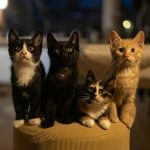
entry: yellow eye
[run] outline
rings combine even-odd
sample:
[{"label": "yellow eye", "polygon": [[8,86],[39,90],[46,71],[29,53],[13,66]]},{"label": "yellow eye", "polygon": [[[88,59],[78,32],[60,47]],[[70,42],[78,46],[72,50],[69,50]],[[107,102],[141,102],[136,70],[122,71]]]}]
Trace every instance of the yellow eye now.
[{"label": "yellow eye", "polygon": [[28,50],[31,51],[35,50],[34,49],[34,47],[33,46],[29,46]]},{"label": "yellow eye", "polygon": [[72,48],[67,48],[67,52],[71,53],[73,50]]}]

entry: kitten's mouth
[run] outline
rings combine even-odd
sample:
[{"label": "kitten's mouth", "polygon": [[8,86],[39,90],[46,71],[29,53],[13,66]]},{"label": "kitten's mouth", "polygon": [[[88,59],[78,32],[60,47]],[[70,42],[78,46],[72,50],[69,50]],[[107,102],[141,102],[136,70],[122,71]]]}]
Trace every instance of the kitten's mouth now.
[{"label": "kitten's mouth", "polygon": [[25,56],[22,56],[22,59],[24,60],[28,60],[30,59]]},{"label": "kitten's mouth", "polygon": [[100,103],[101,102],[100,98],[94,98],[93,101]]}]

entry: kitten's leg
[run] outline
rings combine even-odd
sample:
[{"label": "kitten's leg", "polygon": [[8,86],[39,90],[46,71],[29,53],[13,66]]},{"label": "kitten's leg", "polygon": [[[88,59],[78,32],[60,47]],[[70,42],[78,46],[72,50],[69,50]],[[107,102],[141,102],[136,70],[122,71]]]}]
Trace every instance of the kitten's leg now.
[{"label": "kitten's leg", "polygon": [[40,94],[38,94],[34,96],[31,100],[30,106],[29,117],[28,123],[31,125],[35,126],[36,125],[40,125],[41,124],[40,113],[40,100],[41,102],[40,97],[41,97]]},{"label": "kitten's leg", "polygon": [[95,122],[96,121],[89,116],[82,116],[84,117],[80,117],[79,122],[83,125],[90,128],[94,126]]},{"label": "kitten's leg", "polygon": [[69,92],[64,98],[63,98],[65,102],[64,103],[62,110],[62,114],[61,119],[62,117],[61,121],[62,123],[67,124],[71,123],[73,119],[72,120],[71,112],[71,108],[73,100],[74,94],[75,93],[74,88],[72,90],[70,87]]},{"label": "kitten's leg", "polygon": [[128,99],[125,104],[124,103],[121,109],[120,120],[128,127],[126,128],[131,128],[135,119],[136,111],[136,107],[133,101],[130,101],[130,99]]},{"label": "kitten's leg", "polygon": [[113,122],[114,123],[119,121],[117,110],[117,107],[115,102],[113,101],[111,101],[110,106],[109,116],[112,123]]},{"label": "kitten's leg", "polygon": [[64,105],[62,110],[61,123],[68,124],[72,122],[71,115],[71,99],[67,99]]},{"label": "kitten's leg", "polygon": [[52,100],[50,99],[48,99],[47,103],[46,103],[44,107],[43,105],[43,109],[45,109],[44,116],[44,118],[41,123],[41,127],[44,128],[52,127],[54,125],[55,117],[55,108],[56,110],[55,106],[56,107]]},{"label": "kitten's leg", "polygon": [[103,116],[99,118],[98,122],[99,126],[106,130],[110,128],[111,124],[110,119],[109,120],[108,116]]},{"label": "kitten's leg", "polygon": [[13,101],[16,114],[16,119],[13,123],[14,127],[17,128],[21,127],[24,123],[25,121],[24,122],[25,118],[25,113],[22,102],[23,102],[23,100],[20,94],[14,91],[13,92]]}]

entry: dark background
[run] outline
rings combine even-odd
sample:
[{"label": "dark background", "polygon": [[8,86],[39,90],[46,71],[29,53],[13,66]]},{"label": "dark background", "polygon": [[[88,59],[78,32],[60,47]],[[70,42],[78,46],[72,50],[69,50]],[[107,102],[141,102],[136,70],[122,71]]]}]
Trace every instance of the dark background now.
[{"label": "dark background", "polygon": [[[150,0],[115,0],[111,1],[107,0],[9,0],[8,7],[3,10],[3,18],[4,22],[1,26],[1,31],[2,35],[6,35],[9,28],[12,27],[18,31],[20,35],[29,35],[40,29],[46,34],[48,32],[59,33],[63,33],[63,35],[68,36],[72,30],[78,30],[82,36],[90,41],[91,36],[95,36],[95,40],[91,40],[91,42],[107,42],[107,35],[105,30],[117,30],[121,36],[126,37],[130,37],[136,34],[140,30],[144,30],[146,34],[146,42],[150,42]],[[110,29],[104,27],[107,23],[104,18],[106,12],[109,14],[113,12],[113,16],[112,21],[109,22],[110,25]],[[122,24],[124,20],[129,20],[133,26],[129,29],[125,29]],[[113,5],[114,8],[109,6]]]}]

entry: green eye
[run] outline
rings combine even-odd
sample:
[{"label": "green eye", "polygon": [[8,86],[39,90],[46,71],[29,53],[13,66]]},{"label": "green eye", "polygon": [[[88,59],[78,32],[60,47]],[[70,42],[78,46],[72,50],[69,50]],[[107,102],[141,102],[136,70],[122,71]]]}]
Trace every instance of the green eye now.
[{"label": "green eye", "polygon": [[34,49],[34,47],[33,46],[29,46],[28,50],[32,52]]},{"label": "green eye", "polygon": [[20,51],[21,49],[21,47],[19,46],[17,46],[15,47],[16,51]]},{"label": "green eye", "polygon": [[67,48],[67,52],[71,53],[73,50],[72,48]]}]

